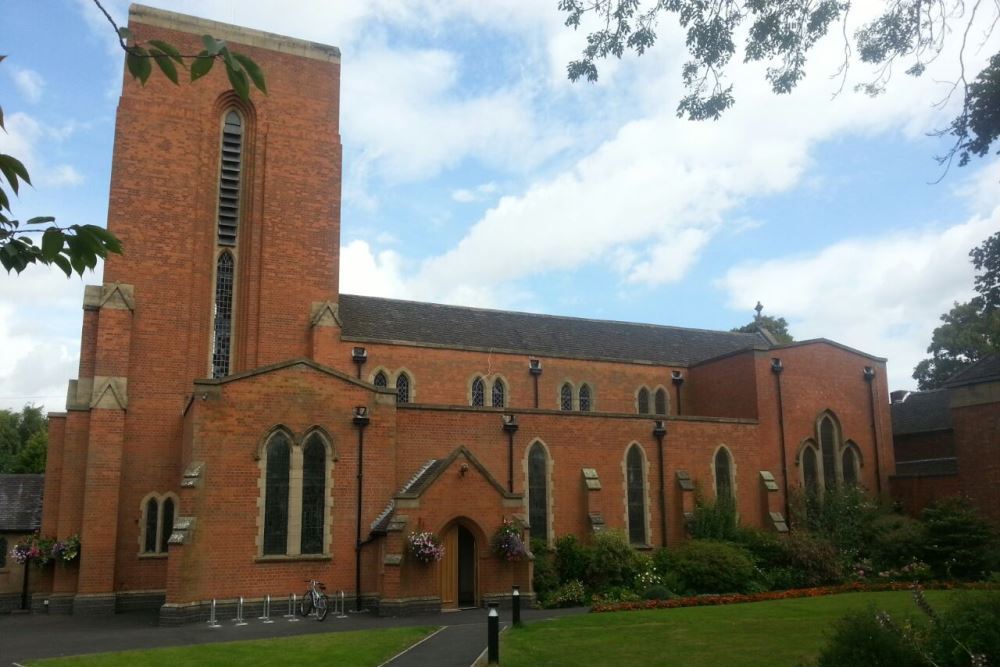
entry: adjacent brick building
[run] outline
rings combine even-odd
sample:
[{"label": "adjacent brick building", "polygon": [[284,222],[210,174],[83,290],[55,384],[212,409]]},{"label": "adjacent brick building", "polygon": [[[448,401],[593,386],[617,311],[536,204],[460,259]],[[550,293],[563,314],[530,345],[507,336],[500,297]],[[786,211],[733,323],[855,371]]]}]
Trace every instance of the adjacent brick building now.
[{"label": "adjacent brick building", "polygon": [[[552,543],[560,535],[622,529],[639,550],[678,543],[697,496],[732,495],[744,524],[786,530],[787,498],[795,489],[855,482],[880,493],[894,467],[884,360],[823,339],[778,346],[766,332],[743,334],[485,310],[339,294],[340,216],[339,51],[334,48],[133,5],[129,27],[140,40],[165,39],[187,52],[200,49],[198,34],[210,33],[253,57],[268,75],[269,94],[245,104],[233,95],[221,67],[193,85],[174,86],[159,76],[143,87],[126,75],[119,104],[108,223],[127,251],[106,261],[105,284],[86,288],[79,378],[70,381],[66,414],[52,415],[42,532],[53,537],[82,536],[80,565],[56,569],[48,597],[51,611],[102,612],[142,605],[160,605],[164,621],[203,615],[207,601],[287,596],[312,577],[387,614],[477,603],[509,594],[512,584],[530,592],[531,561],[508,562],[490,551],[490,539],[505,518],[521,519],[527,535]],[[407,535],[432,530],[447,546],[443,562],[422,565],[407,554]]]}]

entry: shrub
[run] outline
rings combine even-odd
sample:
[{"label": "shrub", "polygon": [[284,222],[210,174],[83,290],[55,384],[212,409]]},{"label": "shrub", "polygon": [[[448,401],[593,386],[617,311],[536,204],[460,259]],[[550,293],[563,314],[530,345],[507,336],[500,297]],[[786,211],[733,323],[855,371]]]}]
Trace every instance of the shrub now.
[{"label": "shrub", "polygon": [[637,576],[643,569],[642,559],[630,545],[626,536],[618,531],[602,531],[594,536],[587,571],[587,582],[593,590],[600,592],[615,587],[631,588]]},{"label": "shrub", "polygon": [[692,538],[735,541],[738,530],[735,501],[729,497],[721,497],[712,502],[708,502],[699,497],[692,518],[688,524],[688,531]]},{"label": "shrub", "polygon": [[544,600],[549,594],[559,586],[559,579],[555,565],[553,551],[541,540],[532,540],[531,549],[534,556],[533,577],[533,589],[540,600]]},{"label": "shrub", "polygon": [[675,573],[682,583],[684,591],[698,594],[715,593],[741,593],[749,591],[756,573],[749,553],[735,544],[711,540],[692,540],[672,550],[667,556],[660,556],[661,566],[668,567],[667,571]]},{"label": "shrub", "polygon": [[778,564],[779,568],[786,570],[791,579],[791,587],[797,588],[818,586],[842,582],[844,569],[837,549],[830,541],[806,532],[798,531],[790,534],[780,542],[781,560]]},{"label": "shrub", "polygon": [[572,580],[563,584],[556,589],[548,599],[548,606],[559,607],[564,607],[579,606],[585,604],[586,600],[586,591],[582,582],[578,580]]},{"label": "shrub", "polygon": [[641,598],[636,592],[628,588],[620,587],[613,587],[601,592],[593,595],[591,601],[593,605],[635,602],[639,601]]},{"label": "shrub", "polygon": [[586,546],[582,545],[574,535],[566,535],[556,540],[554,562],[559,581],[565,583],[575,580],[581,581],[586,578],[590,560],[590,551]]},{"label": "shrub", "polygon": [[678,596],[664,586],[660,585],[655,585],[646,589],[642,596],[642,599],[647,600],[665,600],[672,599]]},{"label": "shrub", "polygon": [[966,498],[956,496],[938,501],[925,508],[921,516],[926,532],[926,540],[924,546],[924,560],[930,565],[937,576],[948,578],[980,578],[985,576],[992,557],[993,544],[996,537],[990,524],[971,504]]},{"label": "shrub", "polygon": [[871,607],[868,611],[856,612],[842,618],[836,622],[833,634],[814,664],[818,667],[842,667],[849,666],[924,667],[928,664],[906,631],[879,621],[879,617],[886,618]]},{"label": "shrub", "polygon": [[859,486],[845,485],[840,487],[825,490],[822,496],[808,495],[796,502],[800,516],[796,517],[795,525],[806,527],[808,531],[831,542],[836,548],[845,562],[853,562],[867,554],[869,527],[874,520],[882,514],[878,506]]},{"label": "shrub", "polygon": [[923,545],[926,537],[923,524],[909,517],[897,514],[885,514],[875,518],[870,524],[868,532],[868,554],[876,569],[884,570],[901,567],[912,562],[923,555]]},{"label": "shrub", "polygon": [[1000,594],[990,593],[968,599],[950,609],[933,628],[928,643],[930,651],[939,667],[963,667],[970,664],[970,653],[985,655],[988,664],[995,665],[1000,664]]}]

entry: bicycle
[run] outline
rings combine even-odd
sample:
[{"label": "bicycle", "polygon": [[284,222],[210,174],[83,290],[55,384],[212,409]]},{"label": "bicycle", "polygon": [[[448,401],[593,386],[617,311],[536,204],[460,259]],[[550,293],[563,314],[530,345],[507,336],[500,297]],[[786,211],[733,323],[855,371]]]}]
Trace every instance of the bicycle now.
[{"label": "bicycle", "polygon": [[307,617],[315,610],[318,621],[323,621],[329,613],[329,603],[328,596],[322,591],[326,588],[324,584],[316,580],[305,580],[309,583],[309,587],[302,597],[299,607],[299,612],[302,616]]}]

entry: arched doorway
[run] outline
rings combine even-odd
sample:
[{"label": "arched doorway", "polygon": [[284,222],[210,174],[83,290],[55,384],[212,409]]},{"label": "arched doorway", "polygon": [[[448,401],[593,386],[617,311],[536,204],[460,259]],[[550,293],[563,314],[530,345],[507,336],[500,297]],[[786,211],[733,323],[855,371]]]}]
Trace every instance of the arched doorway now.
[{"label": "arched doorway", "polygon": [[445,552],[440,569],[440,587],[442,608],[450,609],[478,606],[476,562],[476,538],[472,531],[461,523],[456,522],[446,530],[443,540]]}]

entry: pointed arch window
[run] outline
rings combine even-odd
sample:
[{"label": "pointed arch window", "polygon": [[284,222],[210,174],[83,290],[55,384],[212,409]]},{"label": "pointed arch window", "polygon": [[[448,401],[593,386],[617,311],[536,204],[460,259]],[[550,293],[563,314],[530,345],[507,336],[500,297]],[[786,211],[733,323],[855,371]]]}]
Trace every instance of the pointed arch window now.
[{"label": "pointed arch window", "polygon": [[819,493],[819,480],[817,454],[816,450],[812,445],[808,445],[803,449],[802,456],[802,465],[803,483],[808,494],[814,496]]},{"label": "pointed arch window", "polygon": [[382,371],[378,371],[374,377],[372,382],[375,387],[383,388],[387,388],[388,384],[388,379],[386,374]]},{"label": "pointed arch window", "polygon": [[585,412],[591,411],[591,390],[588,384],[582,384],[579,390],[579,410]]},{"label": "pointed arch window", "polygon": [[327,486],[327,449],[321,436],[315,433],[308,438],[303,449],[302,504],[300,554],[324,554],[325,494]]},{"label": "pointed arch window", "polygon": [[147,501],[145,509],[145,522],[144,551],[147,553],[156,553],[158,544],[157,536],[159,517],[159,500],[154,496]]},{"label": "pointed arch window", "polygon": [[213,378],[220,378],[229,375],[232,332],[233,306],[233,294],[235,267],[235,262],[232,253],[225,251],[218,256],[216,271],[214,326],[214,341],[212,361],[213,365]]},{"label": "pointed arch window", "polygon": [[647,543],[646,524],[644,458],[640,447],[634,444],[629,448],[626,458],[627,506],[628,529],[629,539],[632,544],[643,545]]},{"label": "pointed arch window", "polygon": [[655,392],[655,414],[660,415],[667,415],[667,397],[666,392],[662,387]]},{"label": "pointed arch window", "polygon": [[492,407],[504,407],[506,400],[506,388],[502,379],[498,378],[494,380],[492,391]]},{"label": "pointed arch window", "polygon": [[835,488],[837,481],[837,441],[835,424],[829,416],[824,416],[821,421],[819,431],[823,474],[824,488],[829,490]]},{"label": "pointed arch window", "polygon": [[476,377],[473,381],[471,387],[471,400],[470,402],[473,407],[483,407],[485,404],[485,381],[480,377]]},{"label": "pointed arch window", "polygon": [[638,393],[637,400],[637,409],[639,414],[650,414],[650,397],[649,390],[644,387],[641,387]]},{"label": "pointed arch window", "polygon": [[173,529],[175,510],[175,499],[169,494],[154,494],[145,499],[142,506],[142,529],[140,539],[143,554],[166,554],[168,550],[169,539]]},{"label": "pointed arch window", "polygon": [[548,542],[548,457],[544,446],[537,442],[529,449],[528,462],[528,498],[530,533],[530,538]]},{"label": "pointed arch window", "polygon": [[288,516],[290,488],[290,459],[291,451],[289,437],[284,432],[277,432],[270,439],[266,447],[265,493],[264,514],[263,555],[286,554],[288,547]]},{"label": "pointed arch window", "polygon": [[724,447],[720,447],[716,453],[714,463],[715,473],[716,499],[733,500],[732,460],[728,449]]},{"label": "pointed arch window", "polygon": [[571,385],[568,383],[564,383],[561,388],[560,393],[560,409],[564,411],[571,411],[573,408],[573,393]]},{"label": "pointed arch window", "polygon": [[240,114],[233,110],[226,112],[222,133],[218,211],[217,241],[220,246],[236,246],[240,203],[240,189],[243,155],[243,122]]},{"label": "pointed arch window", "polygon": [[168,545],[170,534],[171,536],[174,520],[174,500],[168,497],[163,499],[161,507],[159,546],[159,552],[164,553],[168,552]]},{"label": "pointed arch window", "polygon": [[843,480],[845,484],[854,486],[858,484],[859,480],[859,456],[853,444],[849,442],[845,447],[842,454],[842,464]]},{"label": "pointed arch window", "polygon": [[401,372],[396,380],[397,399],[396,401],[398,404],[410,402],[410,377],[405,373]]}]

